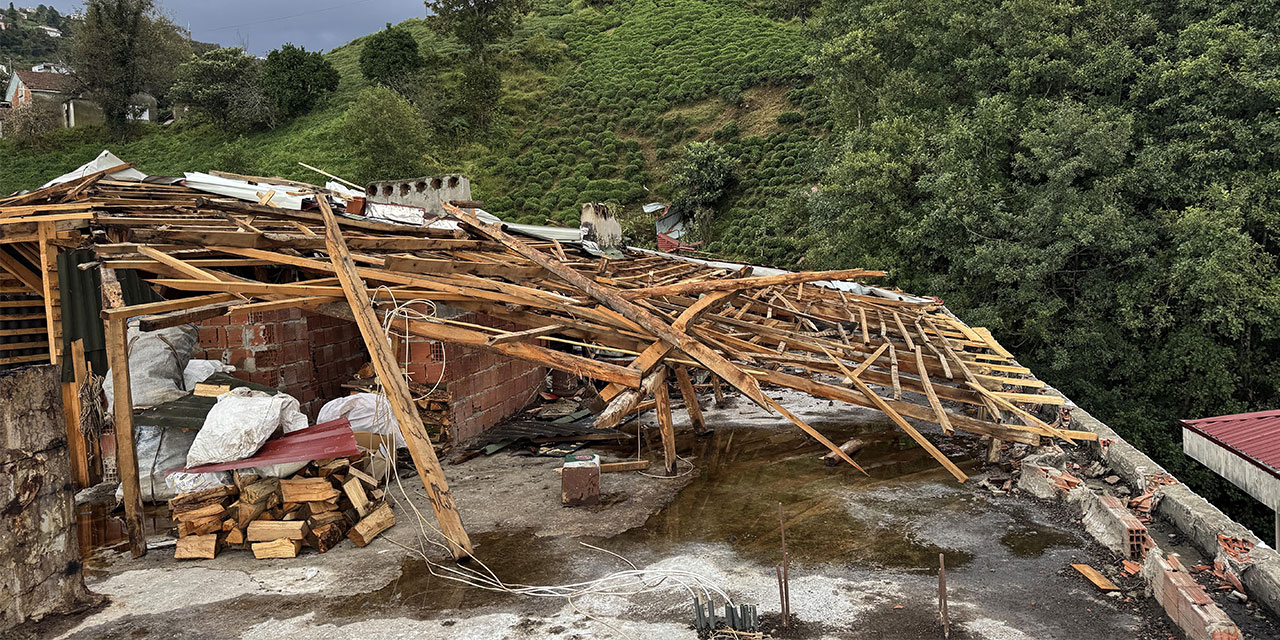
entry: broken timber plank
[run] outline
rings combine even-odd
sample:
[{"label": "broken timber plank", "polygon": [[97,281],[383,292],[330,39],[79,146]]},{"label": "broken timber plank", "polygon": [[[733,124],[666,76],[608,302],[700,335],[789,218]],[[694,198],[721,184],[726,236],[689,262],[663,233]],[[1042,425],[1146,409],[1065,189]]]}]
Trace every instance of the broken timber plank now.
[{"label": "broken timber plank", "polygon": [[324,219],[328,249],[335,272],[343,288],[371,358],[377,377],[383,385],[397,421],[424,486],[435,516],[455,558],[460,559],[472,555],[472,545],[464,528],[433,447],[387,338],[383,332],[364,285],[348,252],[336,218],[324,196],[317,198]]},{"label": "broken timber plank", "polygon": [[[126,523],[132,557],[137,558],[146,554],[145,532],[143,528],[141,490],[134,433],[133,406],[128,356],[127,317],[118,316],[105,321],[105,344],[113,381],[113,398],[117,467],[121,481]],[[109,309],[123,306],[123,294],[113,269],[101,269],[102,306]]]}]

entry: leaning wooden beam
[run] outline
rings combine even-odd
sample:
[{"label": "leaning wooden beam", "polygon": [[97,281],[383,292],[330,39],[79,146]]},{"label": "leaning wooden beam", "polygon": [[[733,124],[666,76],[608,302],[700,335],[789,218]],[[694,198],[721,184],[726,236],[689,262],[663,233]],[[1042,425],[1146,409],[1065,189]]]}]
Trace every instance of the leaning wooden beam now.
[{"label": "leaning wooden beam", "polygon": [[630,300],[671,295],[694,295],[715,291],[737,291],[776,285],[786,285],[817,281],[841,280],[885,276],[887,272],[857,269],[820,272],[799,272],[747,278],[708,280],[621,291],[619,295],[625,299]]},{"label": "leaning wooden beam", "polygon": [[641,381],[639,389],[627,388],[616,395],[594,421],[593,426],[598,429],[614,428],[621,423],[622,419],[634,412],[643,397],[650,395],[655,395],[657,386],[665,383],[665,367],[659,365]]},{"label": "leaning wooden beam", "polygon": [[911,425],[882,398],[881,398],[862,382],[855,378],[852,383],[860,392],[923,448],[960,482],[964,482],[969,478],[962,471]]},{"label": "leaning wooden beam", "polygon": [[525,330],[490,337],[487,342],[491,345],[525,341],[552,334],[564,329],[564,326],[559,324],[552,324]]},{"label": "leaning wooden beam", "polygon": [[2,248],[0,248],[0,268],[10,273],[32,291],[43,295],[43,282],[39,275],[29,269],[15,258],[10,255]]},{"label": "leaning wooden beam", "polygon": [[668,476],[674,475],[677,456],[676,449],[674,427],[670,398],[664,368],[663,373],[654,391],[654,395],[656,402],[655,410],[662,441],[665,470]]},{"label": "leaning wooden beam", "polygon": [[929,404],[937,417],[937,421],[945,434],[952,435],[954,430],[942,405],[931,381],[928,376],[927,371],[922,358],[922,353],[920,349],[916,349],[914,353],[920,378]]},{"label": "leaning wooden beam", "polygon": [[[692,323],[697,321],[701,316],[725,301],[734,297],[736,292],[729,291],[711,293],[697,300],[683,311],[672,324],[673,328],[680,331],[685,331]],[[648,371],[658,364],[671,350],[671,346],[667,343],[660,341],[654,343],[645,349],[631,364],[631,368],[643,371]],[[601,391],[600,396],[607,401],[611,400],[624,389],[622,385],[612,384]]]},{"label": "leaning wooden beam", "polygon": [[836,455],[866,475],[869,475],[866,471],[850,458],[845,452],[832,442],[801,419],[793,414],[771,398],[769,398],[771,407],[792,422],[798,426],[809,435],[817,440],[829,449]]},{"label": "leaning wooden beam", "polygon": [[367,292],[347,249],[336,218],[324,197],[317,197],[325,224],[327,245],[334,270],[343,288],[371,358],[372,364],[383,387],[417,470],[425,487],[435,516],[455,558],[471,557],[472,546],[458,513],[448,485],[407,384],[400,370],[387,337],[383,332]]},{"label": "leaning wooden beam", "polygon": [[[122,488],[126,524],[132,557],[137,558],[146,554],[145,532],[143,528],[142,505],[136,445],[134,437],[133,408],[128,357],[127,316],[114,316],[105,321],[105,344],[113,381],[113,403],[117,466]],[[120,285],[112,269],[101,269],[103,308],[119,308],[123,306],[123,296]]]},{"label": "leaning wooden beam", "polygon": [[675,373],[677,382],[685,403],[686,410],[695,434],[704,434],[707,430],[697,395],[687,368],[683,366],[675,366]]},{"label": "leaning wooden beam", "polygon": [[481,234],[500,243],[582,291],[600,303],[638,325],[665,343],[684,352],[707,368],[718,374],[736,388],[762,407],[768,406],[767,400],[754,379],[744,373],[736,366],[705,345],[682,332],[678,332],[665,322],[650,312],[621,298],[588,278],[504,232],[499,228],[481,223],[476,217],[446,203],[445,210]]}]

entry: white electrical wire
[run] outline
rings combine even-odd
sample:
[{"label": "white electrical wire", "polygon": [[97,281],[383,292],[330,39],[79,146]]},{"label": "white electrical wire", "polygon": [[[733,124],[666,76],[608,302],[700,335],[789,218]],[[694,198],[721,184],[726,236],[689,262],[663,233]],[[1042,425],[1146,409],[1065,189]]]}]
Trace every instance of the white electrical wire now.
[{"label": "white electrical wire", "polygon": [[[629,597],[668,588],[679,588],[696,598],[710,599],[713,594],[718,595],[729,604],[733,604],[731,596],[708,577],[694,572],[675,569],[641,569],[619,554],[582,542],[585,547],[614,556],[629,565],[631,569],[613,572],[597,579],[561,585],[530,585],[505,583],[483,562],[472,554],[471,559],[480,569],[460,565],[450,566],[433,561],[423,542],[437,547],[452,556],[452,547],[458,545],[424,516],[408,495],[395,468],[396,455],[384,448],[379,452],[391,462],[386,489],[390,488],[390,478],[394,478],[403,501],[413,513],[418,524],[418,549],[388,538],[390,542],[420,556],[433,576],[479,589],[533,597],[564,598],[575,611],[603,625],[630,640],[629,634],[579,608],[573,599],[585,596]],[[392,335],[405,340],[407,361],[408,339],[412,337],[408,329],[410,320],[430,321],[438,313],[435,304],[428,300],[414,299],[399,303],[391,289],[381,285],[375,292],[385,289],[393,306],[384,319],[383,330],[389,342]],[[442,374],[427,394],[414,400],[425,398],[438,389],[444,377],[443,369],[446,363],[442,361]],[[396,318],[405,318],[404,333],[395,333]],[[376,393],[385,397],[385,389],[379,379]],[[693,465],[687,460],[677,457],[691,466],[683,475],[691,472]],[[374,414],[375,421],[387,417]],[[376,412],[384,411],[381,402]]]}]

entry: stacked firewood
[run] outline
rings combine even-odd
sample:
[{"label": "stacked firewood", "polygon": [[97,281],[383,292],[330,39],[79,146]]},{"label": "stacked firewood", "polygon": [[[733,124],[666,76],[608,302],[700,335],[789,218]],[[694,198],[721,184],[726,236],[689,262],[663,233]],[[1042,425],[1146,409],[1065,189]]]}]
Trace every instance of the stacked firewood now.
[{"label": "stacked firewood", "polygon": [[177,527],[178,539],[174,556],[179,559],[212,559],[225,547],[248,549],[258,558],[293,558],[306,546],[323,553],[336,546],[345,538],[362,547],[395,523],[394,514],[375,478],[357,468],[359,458],[334,458],[310,463],[289,479],[267,478],[237,474],[235,484],[179,495],[169,501],[170,512]]}]

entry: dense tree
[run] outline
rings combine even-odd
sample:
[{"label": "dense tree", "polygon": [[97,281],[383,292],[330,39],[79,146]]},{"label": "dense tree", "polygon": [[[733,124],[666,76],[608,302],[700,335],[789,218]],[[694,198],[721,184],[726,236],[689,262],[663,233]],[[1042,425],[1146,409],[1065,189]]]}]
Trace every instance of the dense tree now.
[{"label": "dense tree", "polygon": [[406,28],[388,24],[385,29],[368,37],[361,50],[359,63],[362,75],[371,82],[385,84],[393,83],[421,69],[424,64],[424,59],[420,53],[418,42]]},{"label": "dense tree", "polygon": [[435,27],[442,32],[453,34],[476,55],[483,59],[486,47],[512,35],[515,27],[533,7],[533,0],[426,0],[425,4]]},{"label": "dense tree", "polygon": [[271,51],[263,64],[261,80],[262,90],[271,101],[277,118],[289,119],[308,112],[323,96],[336,90],[339,83],[339,74],[330,62],[319,52],[308,52],[303,48],[286,43],[282,48]]},{"label": "dense tree", "polygon": [[427,172],[426,151],[429,140],[426,128],[417,110],[402,96],[386,87],[377,86],[362,89],[344,115],[343,132],[346,142],[359,159],[359,179],[362,183],[375,180],[417,177]]},{"label": "dense tree", "polygon": [[86,0],[83,20],[75,30],[71,46],[71,64],[104,112],[107,124],[117,135],[123,135],[132,112],[131,99],[135,94],[146,92],[156,95],[168,87],[177,66],[191,55],[186,36],[158,11],[153,0]]},{"label": "dense tree", "polygon": [[459,88],[459,97],[462,106],[474,125],[484,126],[490,123],[496,110],[497,104],[502,94],[502,85],[501,78],[496,68],[482,60],[476,59],[467,63],[463,68],[463,75]]},{"label": "dense tree", "polygon": [[677,193],[675,204],[683,210],[693,213],[695,232],[703,239],[709,238],[711,220],[716,206],[720,204],[733,180],[734,163],[722,147],[711,141],[705,142],[691,142],[686,147],[684,156],[672,172],[672,184]]},{"label": "dense tree", "polygon": [[274,124],[271,102],[261,89],[263,62],[237,48],[216,48],[180,66],[177,71],[177,77],[169,95],[176,105],[184,106],[194,113],[226,127],[243,130]]},{"label": "dense tree", "polygon": [[1176,419],[1276,406],[1280,399],[1280,284],[1276,271],[1280,242],[1280,128],[1274,125],[1280,105],[1280,44],[1274,37],[1274,5],[1168,3],[1151,0],[909,3],[898,0],[858,0],[828,5],[820,30],[824,41],[813,62],[837,110],[841,154],[810,204],[811,265],[888,267],[902,287],[941,296],[971,323],[986,325],[1039,373],[1201,490],[1248,518],[1241,497],[1181,455]]}]

